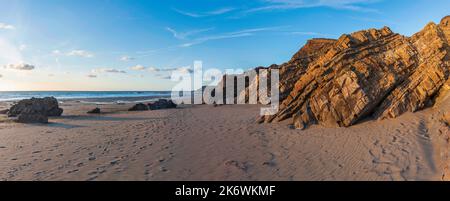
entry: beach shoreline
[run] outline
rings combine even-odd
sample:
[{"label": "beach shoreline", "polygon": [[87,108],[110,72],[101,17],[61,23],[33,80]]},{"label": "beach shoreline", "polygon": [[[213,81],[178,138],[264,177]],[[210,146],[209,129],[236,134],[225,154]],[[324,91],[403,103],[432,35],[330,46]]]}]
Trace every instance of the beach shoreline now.
[{"label": "beach shoreline", "polygon": [[[11,122],[0,122],[0,160],[3,161],[0,167],[0,180],[133,180],[162,181],[185,180],[243,180],[247,181],[264,180],[276,181],[296,180],[308,181],[325,180],[329,181],[342,180],[398,181],[407,180],[443,180],[446,161],[442,156],[448,150],[444,141],[444,136],[449,134],[448,128],[437,120],[442,111],[448,111],[449,107],[431,108],[415,113],[408,113],[396,119],[377,121],[367,121],[348,128],[328,128],[321,126],[314,126],[305,130],[292,129],[290,121],[268,124],[259,124],[255,122],[259,115],[260,105],[225,105],[217,107],[210,105],[181,105],[175,109],[133,112],[127,110],[136,103],[98,105],[76,101],[63,101],[59,106],[64,109],[63,116],[49,118],[50,124],[22,124]],[[102,110],[102,114],[86,114],[97,106]]]}]

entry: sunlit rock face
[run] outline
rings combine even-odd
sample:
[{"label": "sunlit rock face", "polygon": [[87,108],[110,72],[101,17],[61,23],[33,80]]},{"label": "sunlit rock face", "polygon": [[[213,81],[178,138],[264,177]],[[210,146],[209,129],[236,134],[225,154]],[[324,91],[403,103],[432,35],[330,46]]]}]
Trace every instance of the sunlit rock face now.
[{"label": "sunlit rock face", "polygon": [[337,40],[323,39],[314,39],[310,41],[288,62],[279,66],[275,65],[268,69],[280,69],[280,97],[282,101],[279,112],[275,115],[262,117],[259,121],[268,123],[292,119],[296,128],[305,128],[313,124],[335,127],[347,127],[355,124],[367,117],[373,117],[377,119],[395,118],[406,112],[414,112],[434,104],[436,99],[448,89],[450,70],[449,66],[450,54],[449,40],[450,36],[450,16],[443,18],[439,24],[430,23],[421,31],[410,37],[403,36],[392,32],[388,27],[365,30],[342,36]]}]

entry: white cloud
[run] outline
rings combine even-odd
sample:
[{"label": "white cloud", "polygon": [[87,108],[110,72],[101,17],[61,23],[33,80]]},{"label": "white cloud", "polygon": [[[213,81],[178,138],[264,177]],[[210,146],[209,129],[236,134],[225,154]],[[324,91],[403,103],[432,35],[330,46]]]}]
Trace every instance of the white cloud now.
[{"label": "white cloud", "polygon": [[193,71],[190,66],[185,66],[187,67],[181,67],[174,70],[172,70],[180,73],[184,73],[182,74],[187,73],[185,74],[189,73],[192,73]]},{"label": "white cloud", "polygon": [[137,59],[136,58],[128,56],[124,55],[126,56],[123,56],[119,59],[122,61],[129,61]]},{"label": "white cloud", "polygon": [[80,57],[91,58],[95,56],[91,53],[87,51],[83,50],[73,50],[69,52],[65,55],[70,56],[76,56]]},{"label": "white cloud", "polygon": [[149,67],[147,70],[150,72],[159,72],[160,70],[160,69],[153,67]]},{"label": "white cloud", "polygon": [[23,51],[27,49],[27,45],[23,44],[22,44],[19,46],[19,50],[22,51]]},{"label": "white cloud", "polygon": [[233,8],[232,8],[226,7],[228,8],[222,8],[215,10],[204,12],[199,13],[193,12],[184,11],[176,8],[173,8],[174,11],[182,15],[183,15],[195,18],[199,18],[213,16],[222,15],[233,11],[237,9]]},{"label": "white cloud", "polygon": [[231,12],[237,9],[234,8],[221,8],[219,9],[207,12],[206,14],[211,15],[220,15]]},{"label": "white cloud", "polygon": [[291,35],[299,35],[312,36],[327,37],[334,37],[334,35],[326,34],[315,32],[306,32],[298,31],[294,31],[289,33]]},{"label": "white cloud", "polygon": [[[174,68],[162,68],[150,67],[146,67],[141,65],[138,65],[130,67],[131,70],[138,71],[146,71],[152,73],[161,73],[177,71],[180,72],[185,72],[189,73],[192,72],[192,71],[189,66]],[[98,73],[98,70],[99,69],[96,69],[97,71],[94,72]]]},{"label": "white cloud", "polygon": [[99,69],[94,69],[92,70],[92,74],[105,73],[117,73],[124,74],[127,72],[123,70],[120,70],[112,68],[97,68]]},{"label": "white cloud", "polygon": [[350,10],[365,12],[378,12],[377,10],[365,7],[366,4],[375,3],[381,0],[307,0],[309,1],[301,0],[262,0],[264,5],[246,10],[244,13],[252,13],[262,11],[285,10],[299,9],[304,8],[327,7],[335,9]]},{"label": "white cloud", "polygon": [[12,25],[7,24],[3,23],[0,23],[0,29],[9,30],[13,30],[16,28]]},{"label": "white cloud", "polygon": [[16,45],[8,40],[4,38],[0,37],[0,61],[2,64],[11,63],[19,63],[23,61],[24,61],[24,59],[22,55],[22,53]]},{"label": "white cloud", "polygon": [[201,44],[210,41],[225,39],[235,38],[246,37],[254,35],[255,32],[273,31],[281,28],[283,27],[265,27],[261,28],[245,29],[242,30],[215,35],[198,38],[186,43],[180,45],[180,47],[192,47],[190,46]]},{"label": "white cloud", "polygon": [[171,78],[171,76],[169,75],[157,75],[156,77],[160,79],[166,80],[170,80]]},{"label": "white cloud", "polygon": [[131,70],[140,71],[146,70],[147,68],[141,65],[138,65],[130,67]]},{"label": "white cloud", "polygon": [[63,53],[59,50],[53,50],[52,53],[54,55],[60,55]]},{"label": "white cloud", "polygon": [[173,37],[174,37],[181,40],[186,39],[190,36],[193,35],[212,30],[213,28],[200,29],[184,32],[177,32],[176,30],[169,27],[168,27],[165,29],[171,33],[172,33]]},{"label": "white cloud", "polygon": [[19,63],[15,64],[8,64],[3,67],[5,68],[15,70],[22,70],[29,71],[35,69],[35,66],[33,65],[28,64],[24,63]]}]

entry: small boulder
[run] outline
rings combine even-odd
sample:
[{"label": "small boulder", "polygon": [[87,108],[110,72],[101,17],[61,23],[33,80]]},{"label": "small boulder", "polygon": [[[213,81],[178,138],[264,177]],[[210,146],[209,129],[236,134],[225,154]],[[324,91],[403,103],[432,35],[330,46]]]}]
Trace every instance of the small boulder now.
[{"label": "small boulder", "polygon": [[153,103],[148,104],[148,106],[150,110],[154,110],[167,109],[175,108],[178,106],[171,100],[161,99]]},{"label": "small boulder", "polygon": [[96,108],[92,110],[87,112],[89,114],[100,114],[101,113],[101,109],[100,108]]},{"label": "small boulder", "polygon": [[138,103],[140,104],[137,104],[128,110],[131,111],[145,111],[149,110],[149,109],[148,105],[142,103]]}]

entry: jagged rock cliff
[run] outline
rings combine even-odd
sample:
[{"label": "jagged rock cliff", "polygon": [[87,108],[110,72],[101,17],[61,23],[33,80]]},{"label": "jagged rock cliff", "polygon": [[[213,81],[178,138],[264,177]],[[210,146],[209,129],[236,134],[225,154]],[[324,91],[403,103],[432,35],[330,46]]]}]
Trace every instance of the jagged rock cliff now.
[{"label": "jagged rock cliff", "polygon": [[414,112],[434,103],[437,96],[445,91],[445,83],[449,81],[450,67],[450,16],[446,16],[439,24],[430,23],[421,31],[410,37],[407,37],[394,33],[387,27],[378,30],[374,29],[365,30],[342,36],[337,40],[321,39],[315,39],[310,41],[288,62],[282,65],[269,67],[280,69],[280,110],[276,115],[263,117],[258,121],[266,123],[280,121],[292,118],[297,128],[304,128],[313,124],[320,124],[326,126],[338,126],[345,127],[353,125],[365,118],[371,116],[377,119],[394,118],[406,112]]}]

